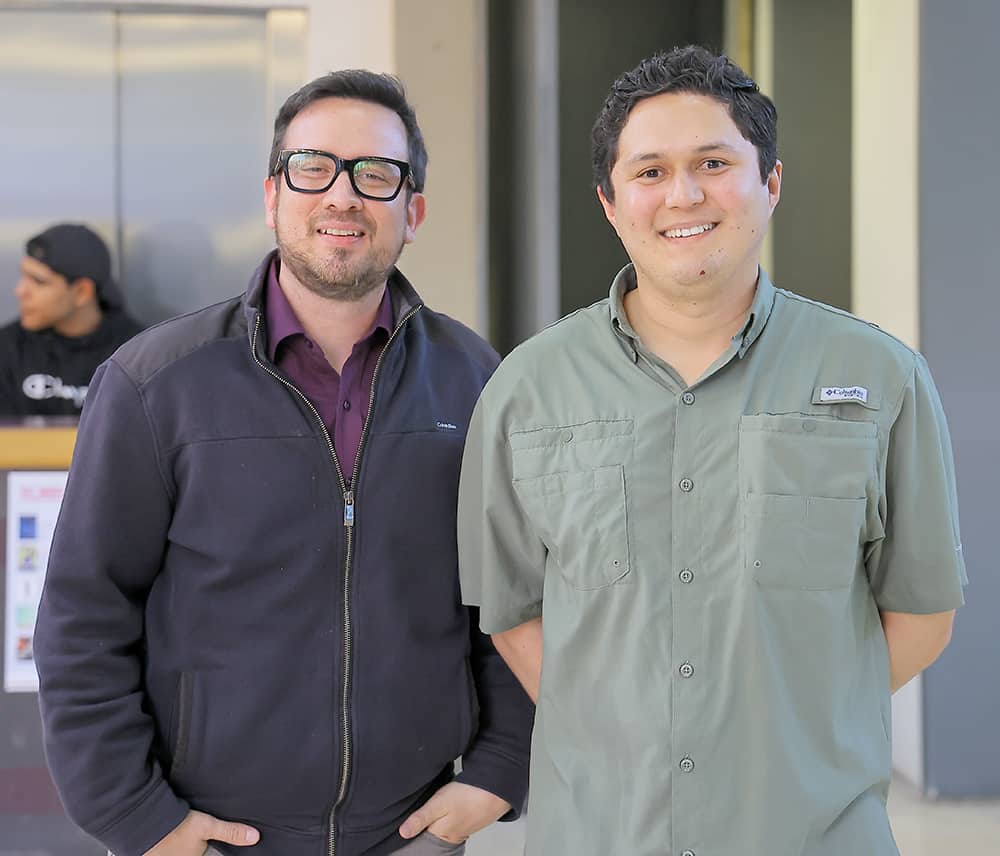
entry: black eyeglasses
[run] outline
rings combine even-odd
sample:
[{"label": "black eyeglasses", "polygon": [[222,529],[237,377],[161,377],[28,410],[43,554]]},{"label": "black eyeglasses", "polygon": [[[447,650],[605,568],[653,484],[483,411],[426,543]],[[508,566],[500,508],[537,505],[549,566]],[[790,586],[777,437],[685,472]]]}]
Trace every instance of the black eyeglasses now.
[{"label": "black eyeglasses", "polygon": [[342,172],[347,172],[353,190],[361,197],[381,201],[390,201],[396,198],[406,181],[415,188],[408,163],[380,156],[368,156],[346,160],[323,150],[304,149],[281,150],[273,175],[283,172],[287,186],[292,190],[303,193],[323,193],[329,190]]}]

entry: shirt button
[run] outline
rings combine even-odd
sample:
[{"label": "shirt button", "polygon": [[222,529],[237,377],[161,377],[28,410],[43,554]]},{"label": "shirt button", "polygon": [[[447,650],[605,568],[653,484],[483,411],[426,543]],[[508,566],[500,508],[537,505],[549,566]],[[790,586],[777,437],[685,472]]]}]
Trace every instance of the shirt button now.
[{"label": "shirt button", "polygon": [[679,766],[681,771],[685,773],[689,773],[693,771],[695,767],[693,760],[689,757],[684,757],[680,762]]},{"label": "shirt button", "polygon": [[562,433],[561,438],[563,443],[570,443],[574,436],[572,430],[567,430]]},{"label": "shirt button", "polygon": [[686,850],[682,851],[681,856],[696,856],[696,854],[691,850]]},{"label": "shirt button", "polygon": [[683,568],[679,573],[678,576],[681,583],[685,584],[689,584],[693,581],[694,577],[694,572],[687,568]]},{"label": "shirt button", "polygon": [[679,484],[679,488],[684,492],[689,492],[693,489],[694,485],[693,481],[689,478],[685,477],[680,480]]},{"label": "shirt button", "polygon": [[686,405],[692,405],[695,401],[695,395],[689,391],[682,394],[681,398],[682,402]]},{"label": "shirt button", "polygon": [[343,405],[342,405],[344,410],[348,412],[351,408],[351,405],[349,400],[344,400]]},{"label": "shirt button", "polygon": [[694,672],[694,668],[689,662],[685,662],[679,667],[679,671],[680,675],[684,678],[689,678],[693,676]]}]

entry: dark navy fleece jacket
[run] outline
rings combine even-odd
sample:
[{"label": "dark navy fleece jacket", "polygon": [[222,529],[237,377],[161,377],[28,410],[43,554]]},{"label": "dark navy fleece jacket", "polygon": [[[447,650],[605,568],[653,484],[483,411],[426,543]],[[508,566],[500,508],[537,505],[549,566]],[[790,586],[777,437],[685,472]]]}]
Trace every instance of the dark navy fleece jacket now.
[{"label": "dark navy fleece jacket", "polygon": [[90,387],[50,558],[35,639],[47,757],[69,816],[119,856],[138,856],[178,825],[189,807],[257,826],[262,838],[242,856],[376,856],[402,847],[396,828],[452,774],[452,759],[463,756],[461,780],[498,794],[520,809],[525,800],[532,705],[478,626],[478,616],[459,601],[455,525],[460,458],[469,414],[498,357],[462,324],[424,307],[401,273],[389,279],[398,323],[378,368],[353,496],[346,493],[326,431],[309,404],[267,360],[260,297],[269,257],[256,272],[246,295],[155,326],[126,344],[98,370]]}]

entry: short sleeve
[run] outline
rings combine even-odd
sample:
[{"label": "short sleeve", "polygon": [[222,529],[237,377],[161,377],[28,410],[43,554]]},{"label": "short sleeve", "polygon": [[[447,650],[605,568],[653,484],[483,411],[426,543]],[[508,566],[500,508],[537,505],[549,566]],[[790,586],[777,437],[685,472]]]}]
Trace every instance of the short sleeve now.
[{"label": "short sleeve", "polygon": [[513,489],[511,453],[504,426],[487,403],[488,385],[471,418],[464,452],[459,491],[458,518],[459,561],[463,600],[466,604],[480,607],[480,627],[486,633],[504,632],[541,615],[544,574],[547,550],[533,529]]},{"label": "short sleeve", "polygon": [[963,605],[963,587],[967,582],[959,529],[957,495],[951,442],[942,406],[925,360],[918,354],[912,372],[902,391],[896,416],[890,427],[886,452],[883,496],[885,537],[868,557],[868,573],[876,602],[881,610],[918,614],[926,614],[951,610]]}]

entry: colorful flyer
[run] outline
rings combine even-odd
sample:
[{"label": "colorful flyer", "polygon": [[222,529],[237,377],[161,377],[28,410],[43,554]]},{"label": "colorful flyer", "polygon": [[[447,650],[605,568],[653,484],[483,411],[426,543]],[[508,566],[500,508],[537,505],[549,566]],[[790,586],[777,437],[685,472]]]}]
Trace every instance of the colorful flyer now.
[{"label": "colorful flyer", "polygon": [[40,472],[11,472],[7,473],[6,596],[4,663],[4,691],[9,692],[38,692],[38,678],[33,656],[33,634],[50,546],[66,484],[67,472],[44,471]]}]

